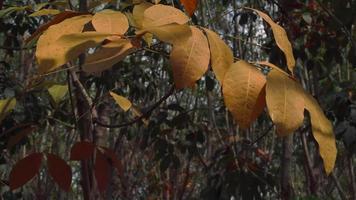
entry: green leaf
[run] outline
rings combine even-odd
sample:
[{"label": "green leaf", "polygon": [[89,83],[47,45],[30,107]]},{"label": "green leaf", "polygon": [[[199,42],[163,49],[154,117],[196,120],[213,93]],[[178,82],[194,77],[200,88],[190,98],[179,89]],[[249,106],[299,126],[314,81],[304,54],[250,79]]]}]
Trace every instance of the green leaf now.
[{"label": "green leaf", "polygon": [[55,85],[51,86],[48,90],[48,91],[52,98],[55,103],[58,104],[60,103],[68,92],[68,86],[66,85]]}]

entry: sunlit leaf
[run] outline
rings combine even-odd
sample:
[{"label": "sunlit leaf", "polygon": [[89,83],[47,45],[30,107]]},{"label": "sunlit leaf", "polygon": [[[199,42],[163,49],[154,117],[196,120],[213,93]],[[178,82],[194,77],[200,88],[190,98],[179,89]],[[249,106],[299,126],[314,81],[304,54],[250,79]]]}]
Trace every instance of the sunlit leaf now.
[{"label": "sunlit leaf", "polygon": [[6,99],[0,100],[0,122],[2,121],[7,114],[15,108],[16,104],[16,99],[14,98],[10,98]]},{"label": "sunlit leaf", "polygon": [[41,154],[43,153],[33,153],[17,162],[10,172],[9,183],[10,189],[13,190],[18,188],[22,186],[33,178],[38,172],[40,168],[43,155]]},{"label": "sunlit leaf", "polygon": [[54,85],[49,88],[48,87],[48,91],[52,98],[55,103],[58,104],[60,103],[68,92],[68,86],[66,85]]},{"label": "sunlit leaf", "polygon": [[85,142],[85,141],[83,142],[78,142],[74,144],[74,145],[71,149],[70,160],[85,160],[90,159],[93,155],[95,149],[95,145],[89,142]]},{"label": "sunlit leaf", "polygon": [[31,17],[35,17],[49,15],[56,15],[60,13],[62,11],[60,11],[56,9],[42,9],[40,10],[35,12],[29,15]]},{"label": "sunlit leaf", "polygon": [[296,82],[292,79],[286,75],[276,70],[272,69],[267,75],[266,94],[266,101],[269,114],[276,127],[277,132],[280,136],[284,136],[292,133],[303,124],[304,114],[304,107],[303,88]]},{"label": "sunlit leaf", "polygon": [[223,89],[224,101],[227,107],[230,111],[242,129],[243,128],[248,128],[253,121],[260,115],[263,110],[265,106],[265,89],[266,79],[264,75],[254,66],[246,62],[241,60],[233,64],[226,73],[223,84]]},{"label": "sunlit leaf", "polygon": [[285,29],[276,23],[266,14],[260,11],[255,9],[250,9],[258,13],[258,15],[264,19],[271,27],[273,32],[274,37],[278,47],[284,52],[286,59],[288,68],[293,74],[293,70],[295,66],[295,58],[294,58],[292,46],[289,40],[286,32]]},{"label": "sunlit leaf", "polygon": [[70,189],[72,178],[72,172],[70,167],[64,160],[57,156],[53,154],[47,154],[47,162],[49,174],[51,175],[53,179],[59,186],[59,187],[68,192]]},{"label": "sunlit leaf", "polygon": [[122,13],[118,11],[110,10],[104,10],[98,13],[97,13],[93,16],[92,23],[96,31],[99,32],[107,33],[118,34],[122,35],[125,34],[129,27],[129,25],[127,17]]},{"label": "sunlit leaf", "polygon": [[202,31],[195,27],[191,26],[192,35],[189,39],[184,42],[179,42],[174,44],[170,57],[170,62],[172,66],[175,85],[176,89],[181,89],[187,87],[192,87],[196,81],[200,79],[208,69],[210,58],[210,54],[208,42],[205,36]]},{"label": "sunlit leaf", "polygon": [[[67,19],[60,23],[50,26],[39,39],[37,44],[36,55],[39,67],[39,72],[42,74],[53,70],[59,67],[67,62],[66,53],[68,52],[64,52],[68,47],[68,45],[58,44],[56,43],[58,39],[65,35],[76,33],[80,33],[83,29],[84,25],[90,21],[92,17],[91,15],[81,15],[83,16],[78,16]],[[69,48],[73,47],[73,45],[70,45]]]},{"label": "sunlit leaf", "polygon": [[146,28],[142,30],[137,32],[137,35],[143,35],[149,32],[156,36],[161,41],[173,44],[174,43],[185,42],[192,35],[190,27],[187,25],[172,24],[168,24],[168,25],[159,26],[155,27],[156,26]]},{"label": "sunlit leaf", "polygon": [[189,20],[189,18],[182,12],[180,10],[170,6],[158,4],[159,5],[155,5],[148,8],[144,11],[144,18],[142,23],[145,28],[157,26],[161,26],[174,23],[179,24],[186,24]]},{"label": "sunlit leaf", "polygon": [[225,74],[234,61],[233,54],[231,50],[227,44],[214,32],[208,29],[204,29],[205,33],[206,32],[209,43],[211,54],[211,65],[217,79],[220,83],[221,84],[223,84],[223,82]]},{"label": "sunlit leaf", "polygon": [[320,155],[323,160],[325,170],[327,174],[331,173],[334,167],[337,155],[337,151],[335,137],[333,133],[333,128],[331,123],[325,116],[323,111],[320,107],[316,100],[309,94],[305,93],[304,98],[305,103],[305,107],[308,111],[310,115],[313,135],[319,146],[319,151]]},{"label": "sunlit leaf", "polygon": [[122,60],[128,55],[132,53],[136,50],[132,44],[130,40],[122,39],[115,41],[102,46],[103,47],[96,52],[87,56],[86,59],[85,63],[83,66],[83,70],[87,72],[93,73],[93,72],[97,73],[109,69],[115,64]]},{"label": "sunlit leaf", "polygon": [[180,1],[183,5],[185,9],[189,15],[190,16],[192,16],[196,9],[197,8],[198,0],[180,0]]},{"label": "sunlit leaf", "polygon": [[110,92],[110,94],[114,99],[117,104],[125,111],[127,111],[131,108],[132,104],[128,99],[124,97],[113,92]]}]

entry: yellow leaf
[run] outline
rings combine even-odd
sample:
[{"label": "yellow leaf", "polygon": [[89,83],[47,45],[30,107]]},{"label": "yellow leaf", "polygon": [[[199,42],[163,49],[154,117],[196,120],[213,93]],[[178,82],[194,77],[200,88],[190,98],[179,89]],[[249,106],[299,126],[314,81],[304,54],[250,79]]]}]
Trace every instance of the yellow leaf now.
[{"label": "yellow leaf", "polygon": [[107,33],[118,34],[122,35],[125,34],[129,27],[129,25],[127,17],[122,13],[118,11],[110,10],[104,10],[98,13],[97,13],[93,16],[92,23],[96,31],[99,32]]},{"label": "yellow leaf", "polygon": [[17,102],[15,98],[7,98],[9,99],[0,100],[0,122],[4,119],[7,114],[15,108]]},{"label": "yellow leaf", "polygon": [[54,85],[49,88],[48,87],[48,91],[51,96],[53,100],[56,104],[59,104],[68,92],[68,86],[66,85]]},{"label": "yellow leaf", "polygon": [[309,94],[305,93],[304,97],[305,103],[305,107],[308,111],[310,115],[313,135],[318,144],[319,148],[319,153],[323,160],[325,170],[327,174],[331,173],[334,167],[336,159],[337,153],[336,143],[331,122],[327,119],[322,110],[315,99]]},{"label": "yellow leaf", "polygon": [[195,82],[201,78],[208,69],[210,58],[210,54],[208,42],[205,36],[202,31],[195,27],[191,26],[190,28],[192,33],[192,35],[189,39],[182,43],[182,42],[173,45],[173,48],[170,57],[170,61],[172,66],[175,85],[176,89],[180,89],[193,86]]},{"label": "yellow leaf", "polygon": [[50,44],[47,48],[49,51],[45,56],[41,55],[41,62],[39,62],[40,66],[40,72],[47,72],[53,70],[74,59],[78,57],[80,54],[85,52],[89,48],[98,46],[105,38],[110,36],[111,34],[100,33],[96,32],[85,32],[83,33],[76,33],[65,35],[61,37],[56,41]]},{"label": "yellow leaf", "polygon": [[110,94],[114,99],[117,104],[126,112],[127,111],[131,108],[132,104],[128,99],[124,97],[113,92],[110,92]]},{"label": "yellow leaf", "polygon": [[182,42],[182,43],[186,41],[192,34],[190,27],[187,25],[171,24],[167,24],[169,25],[157,26],[149,27],[139,31],[135,34],[139,35],[143,35],[149,32],[156,36],[161,41],[173,44],[174,43]]},{"label": "yellow leaf", "polygon": [[190,16],[192,16],[197,7],[198,1],[196,0],[180,0],[180,1],[183,5],[185,9],[189,15]]},{"label": "yellow leaf", "polygon": [[258,13],[258,15],[264,19],[271,27],[273,32],[274,37],[278,47],[284,52],[286,59],[288,68],[293,74],[293,70],[295,66],[295,58],[294,58],[292,46],[289,40],[286,32],[285,29],[276,23],[266,14],[258,10],[254,9],[248,8]]},{"label": "yellow leaf", "polygon": [[148,2],[141,2],[143,3],[134,6],[133,11],[133,18],[135,22],[135,25],[136,27],[141,29],[143,26],[144,13],[146,9],[147,9],[154,5],[153,4]]},{"label": "yellow leaf", "polygon": [[60,13],[60,11],[56,9],[42,9],[40,10],[35,12],[29,15],[30,17],[34,17],[48,15],[56,15]]},{"label": "yellow leaf", "polygon": [[277,132],[280,136],[284,136],[290,134],[298,128],[303,124],[304,114],[304,101],[303,94],[304,92],[302,87],[289,77],[282,73],[276,70],[272,69],[267,75],[266,94],[266,101],[269,114],[276,127]]},{"label": "yellow leaf", "polygon": [[189,18],[182,12],[180,10],[170,6],[158,4],[150,7],[145,10],[144,12],[143,27],[148,28],[146,27],[160,26],[174,23],[181,24],[186,24],[189,20]]},{"label": "yellow leaf", "polygon": [[230,111],[241,128],[248,128],[253,121],[260,115],[263,110],[265,106],[265,89],[266,79],[264,75],[254,66],[246,62],[241,60],[233,64],[226,73],[223,84],[222,89],[223,89],[224,101],[227,107]]},{"label": "yellow leaf", "polygon": [[221,84],[223,84],[223,82],[225,74],[234,61],[233,54],[231,50],[228,45],[226,45],[224,41],[214,32],[208,29],[203,29],[206,33],[209,43],[211,55],[211,65],[217,79],[220,83]]},{"label": "yellow leaf", "polygon": [[36,57],[39,65],[39,72],[42,74],[53,70],[68,62],[64,59],[57,61],[53,58],[58,57],[54,54],[61,54],[62,49],[54,44],[60,37],[66,34],[76,33],[80,33],[83,29],[84,25],[90,21],[92,17],[91,15],[83,15],[74,17],[65,20],[60,23],[51,26],[42,34],[37,43],[36,53]]},{"label": "yellow leaf", "polygon": [[130,40],[123,39],[119,39],[106,45],[102,45],[104,46],[96,52],[86,57],[86,61],[84,65],[83,66],[83,70],[87,72],[93,73],[93,72],[97,73],[109,69],[115,64],[122,60],[128,55],[136,50],[130,41]]},{"label": "yellow leaf", "polygon": [[153,0],[155,4],[159,4],[161,0]]}]

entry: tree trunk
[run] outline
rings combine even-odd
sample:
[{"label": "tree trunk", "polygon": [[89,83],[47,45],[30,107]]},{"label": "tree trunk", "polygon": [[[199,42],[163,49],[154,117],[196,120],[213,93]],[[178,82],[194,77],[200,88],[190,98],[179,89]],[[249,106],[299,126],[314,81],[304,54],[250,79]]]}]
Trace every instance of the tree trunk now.
[{"label": "tree trunk", "polygon": [[290,136],[286,136],[283,140],[283,151],[281,161],[281,177],[280,181],[281,189],[281,198],[285,200],[288,200],[293,199],[294,195],[294,191],[293,189],[290,171],[291,169],[291,162],[293,143],[293,137],[291,134]]}]

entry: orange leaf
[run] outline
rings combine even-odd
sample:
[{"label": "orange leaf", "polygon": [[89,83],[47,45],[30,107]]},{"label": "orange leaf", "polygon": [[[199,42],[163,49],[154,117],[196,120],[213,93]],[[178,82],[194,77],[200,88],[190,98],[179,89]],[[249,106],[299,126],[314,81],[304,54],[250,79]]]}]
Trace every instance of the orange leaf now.
[{"label": "orange leaf", "polygon": [[208,42],[205,36],[202,31],[195,27],[191,26],[190,28],[192,33],[192,35],[187,41],[178,43],[174,43],[172,51],[170,57],[170,61],[172,65],[175,85],[177,89],[181,89],[187,87],[192,87],[196,81],[200,79],[208,69],[210,59],[210,55]]},{"label": "orange leaf", "polygon": [[96,151],[95,170],[95,176],[98,188],[100,192],[105,192],[105,191],[107,188],[110,178],[110,166],[107,157],[102,153],[98,150]]},{"label": "orange leaf", "polygon": [[190,16],[192,16],[196,9],[197,8],[198,0],[180,0],[180,1],[183,5],[185,9],[189,15]]},{"label": "orange leaf", "polygon": [[83,141],[85,142],[77,142],[71,149],[70,161],[71,160],[83,160],[90,159],[94,152],[95,147],[94,144],[87,142]]},{"label": "orange leaf", "polygon": [[97,13],[93,16],[92,23],[94,27],[97,32],[110,33],[123,35],[128,30],[129,26],[128,20],[126,16],[122,13],[118,11],[110,10],[104,10],[98,13]]},{"label": "orange leaf", "polygon": [[40,168],[43,155],[41,154],[43,153],[33,153],[17,162],[10,173],[9,183],[11,191],[18,188],[22,186],[33,178],[38,172]]},{"label": "orange leaf", "polygon": [[175,7],[160,4],[149,7],[144,11],[143,26],[143,27],[147,28],[148,27],[161,26],[169,24],[177,23],[178,24],[186,24],[189,20],[189,19],[183,12],[178,9],[174,8]]},{"label": "orange leaf", "polygon": [[248,128],[253,121],[260,115],[263,110],[265,106],[265,98],[264,87],[266,83],[266,78],[257,68],[250,64],[246,62],[241,60],[233,64],[230,68],[226,73],[223,84],[223,92],[225,104],[241,127],[242,128]]},{"label": "orange leaf", "polygon": [[48,161],[47,161],[49,173],[53,178],[56,183],[64,190],[68,192],[70,189],[72,177],[72,174],[70,166],[62,159],[59,157],[53,154],[47,154],[47,157]]}]

